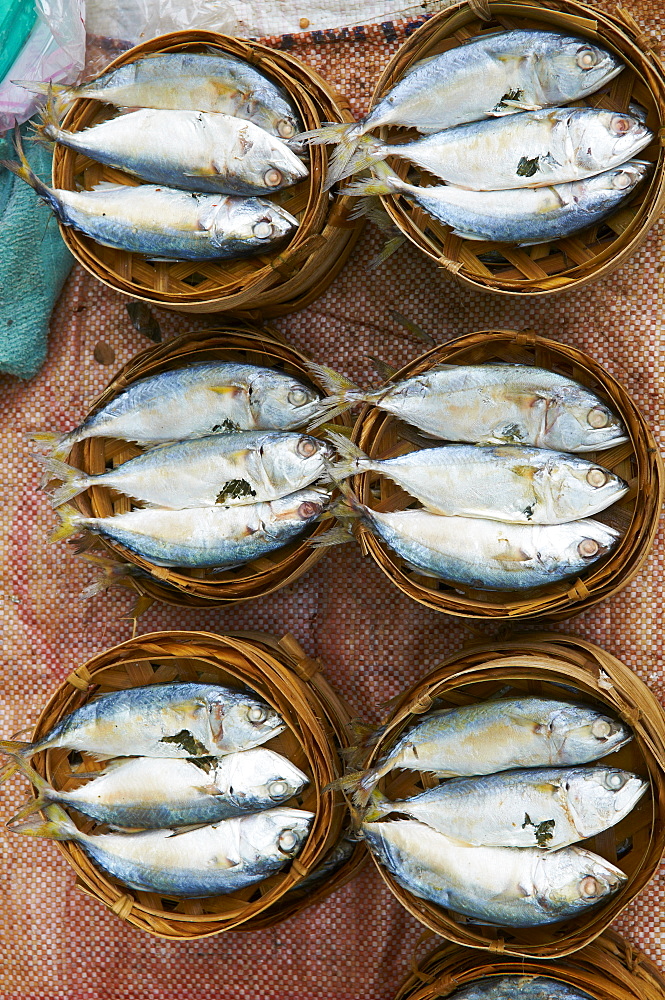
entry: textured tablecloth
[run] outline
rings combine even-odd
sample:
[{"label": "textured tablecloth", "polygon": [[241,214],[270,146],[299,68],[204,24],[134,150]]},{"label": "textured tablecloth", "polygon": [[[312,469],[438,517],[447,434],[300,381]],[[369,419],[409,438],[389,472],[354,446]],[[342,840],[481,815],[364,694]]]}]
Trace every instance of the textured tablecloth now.
[{"label": "textured tablecloth", "polygon": [[[284,998],[291,1000],[390,1000],[407,970],[423,928],[395,902],[372,867],[321,905],[272,930],[249,934],[235,932],[188,944],[164,943],[128,926],[75,888],[74,875],[53,844],[2,834],[1,849],[2,1000],[119,1000],[236,1000]],[[47,544],[55,520],[44,495],[34,490],[40,476],[23,436],[32,429],[74,427],[117,368],[150,344],[129,325],[123,297],[104,288],[77,265],[68,280],[53,317],[49,358],[41,374],[29,383],[2,377],[4,516],[2,520],[3,573],[0,596],[3,633],[2,736],[9,736],[33,723],[47,698],[76,664],[131,635],[129,592],[116,589],[83,603],[76,598],[95,573],[64,544]],[[590,288],[554,299],[516,301],[473,293],[455,284],[408,245],[374,271],[364,269],[382,245],[382,237],[369,227],[333,288],[306,310],[276,323],[292,343],[366,384],[377,384],[368,353],[399,366],[423,351],[423,346],[389,318],[394,307],[442,341],[478,329],[527,327],[590,352],[626,385],[658,433],[663,411],[663,221],[657,223],[641,251],[611,277]],[[260,601],[225,610],[185,611],[156,605],[138,621],[139,632],[173,628],[217,630],[251,628],[293,633],[309,653],[323,658],[328,677],[367,720],[378,719],[378,707],[472,637],[465,625],[408,601],[353,545],[330,551],[313,571],[289,588]],[[626,663],[663,699],[663,534],[639,577],[617,597],[558,629],[598,642]],[[334,35],[293,37],[292,49],[350,96],[356,114],[365,109],[375,78],[411,26],[376,25],[339,42]],[[664,880],[662,871],[614,926],[664,966],[663,921]],[[633,13],[651,30],[661,33],[665,12],[657,0],[634,2]],[[204,326],[207,322],[156,310],[166,337]],[[24,784],[16,779],[0,795],[0,817],[7,819],[26,796]],[[94,349],[104,342],[116,357],[106,368],[95,360]]]}]

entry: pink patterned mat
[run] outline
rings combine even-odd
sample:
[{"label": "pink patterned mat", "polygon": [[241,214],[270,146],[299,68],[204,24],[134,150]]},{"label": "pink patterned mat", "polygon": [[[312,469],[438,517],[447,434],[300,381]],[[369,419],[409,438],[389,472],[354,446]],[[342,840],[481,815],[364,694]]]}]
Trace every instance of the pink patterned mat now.
[{"label": "pink patterned mat", "polygon": [[[371,867],[323,904],[274,929],[251,934],[233,933],[187,944],[165,943],[133,929],[75,888],[74,876],[53,845],[1,834],[1,851],[2,1000],[277,1000],[391,1000],[406,973],[423,928],[397,904]],[[76,598],[95,572],[62,544],[47,544],[55,521],[44,495],[34,491],[40,476],[23,438],[28,431],[46,427],[68,429],[76,425],[117,368],[150,344],[131,327],[123,300],[76,266],[53,313],[49,359],[42,373],[27,384],[4,376],[0,402],[6,446],[1,465],[5,501],[2,546],[4,568],[0,598],[5,653],[1,735],[8,737],[32,724],[52,691],[77,664],[131,635],[129,592],[115,589],[83,603]],[[665,305],[662,219],[638,254],[611,277],[590,288],[556,299],[515,302],[471,292],[453,283],[409,245],[376,270],[365,271],[384,239],[370,226],[335,285],[310,308],[276,322],[289,341],[367,385],[377,384],[368,353],[399,366],[422,352],[424,346],[389,318],[395,308],[442,341],[477,329],[526,328],[587,350],[628,387],[658,435],[664,410],[662,313]],[[379,718],[374,710],[472,637],[463,625],[409,601],[355,547],[332,551],[297,584],[264,600],[221,611],[187,611],[156,605],[139,620],[139,632],[176,628],[223,630],[253,628],[281,634],[291,630],[309,653],[323,658],[329,679],[367,720]],[[663,534],[640,576],[615,598],[559,630],[573,632],[602,645],[630,666],[663,699]],[[348,33],[292,35],[286,45],[350,97],[355,114],[364,111],[379,72],[412,25],[378,25]],[[665,966],[664,918],[665,870],[661,872],[614,926],[660,965]],[[631,11],[649,31],[662,32],[665,10],[659,0],[634,0]],[[207,325],[206,321],[156,311],[166,337]],[[3,787],[1,817],[6,821],[26,797],[19,780]],[[93,351],[100,342],[110,346],[116,358],[107,368],[96,362]]]}]

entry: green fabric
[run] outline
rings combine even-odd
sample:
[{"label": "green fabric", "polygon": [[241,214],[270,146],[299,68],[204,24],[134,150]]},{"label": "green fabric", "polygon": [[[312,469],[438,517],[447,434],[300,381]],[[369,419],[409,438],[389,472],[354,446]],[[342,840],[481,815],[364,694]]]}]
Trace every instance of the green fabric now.
[{"label": "green fabric", "polygon": [[[25,379],[32,377],[39,371],[46,357],[49,318],[53,307],[73,263],[73,258],[65,246],[52,213],[27,183],[0,166],[0,370]],[[22,129],[27,156],[32,168],[41,179],[50,184],[51,151],[26,137],[32,134],[29,121]],[[0,140],[0,159],[16,160],[12,142],[6,137]]]}]

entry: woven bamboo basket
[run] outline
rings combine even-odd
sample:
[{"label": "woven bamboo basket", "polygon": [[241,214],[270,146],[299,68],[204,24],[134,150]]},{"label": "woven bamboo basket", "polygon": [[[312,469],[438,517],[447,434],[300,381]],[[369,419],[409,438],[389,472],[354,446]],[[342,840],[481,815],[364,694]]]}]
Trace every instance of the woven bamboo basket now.
[{"label": "woven bamboo basket", "polygon": [[[577,288],[609,273],[637,250],[661,212],[665,195],[665,181],[663,145],[665,133],[665,69],[657,52],[658,40],[643,31],[627,11],[620,6],[612,16],[575,0],[532,0],[525,2],[461,1],[432,17],[408,39],[391,60],[377,84],[372,100],[373,106],[416,62],[454,47],[471,38],[500,30],[524,28],[559,31],[588,38],[620,56],[627,68],[602,90],[575,104],[625,111],[633,100],[647,110],[647,125],[657,138],[639,157],[655,164],[650,179],[606,221],[560,240],[524,248],[514,244],[469,240],[452,235],[452,228],[437,221],[399,194],[386,196],[381,201],[402,233],[456,280],[475,289],[511,295],[545,295]],[[403,160],[388,160],[402,179],[410,172],[411,183],[430,185],[442,183],[438,179]],[[404,129],[381,130],[382,139],[404,138]]]},{"label": "woven bamboo basket", "polygon": [[[123,581],[139,593],[167,603],[191,607],[233,603],[263,596],[294,582],[321,558],[324,551],[310,546],[308,539],[322,532],[327,520],[284,547],[235,569],[218,572],[207,570],[167,568],[154,565],[119,544],[98,538],[93,546],[110,554],[113,559],[129,568],[129,574]],[[131,383],[166,370],[211,360],[254,364],[279,369],[323,391],[306,369],[307,357],[288,345],[275,330],[260,330],[239,321],[226,326],[186,335],[144,351],[123,367],[93,405],[91,413],[109,402]],[[127,442],[106,438],[91,438],[75,446],[69,456],[70,463],[90,474],[98,474],[139,454],[141,449]],[[95,486],[74,500],[84,516],[104,517],[131,510],[133,501],[109,489]],[[350,419],[343,416],[334,420],[350,427]]]},{"label": "woven bamboo basket", "polygon": [[[35,726],[34,740],[47,733],[58,721],[97,694],[154,683],[198,682],[248,686],[280,713],[289,728],[267,745],[287,757],[310,776],[310,784],[292,805],[316,812],[311,831],[298,857],[288,867],[255,885],[232,894],[185,901],[127,888],[98,869],[76,843],[56,844],[76,872],[78,887],[137,928],[167,939],[189,940],[233,929],[249,930],[272,925],[318,901],[352,877],[364,858],[364,846],[359,845],[347,863],[311,893],[298,892],[298,884],[318,866],[338,840],[348,818],[341,793],[321,793],[326,784],[340,775],[339,750],[347,744],[345,727],[349,712],[320,672],[320,661],[308,657],[291,634],[279,639],[257,632],[218,635],[204,632],[176,631],[145,634],[100,653],[74,671],[53,695]],[[104,766],[85,754],[69,756],[67,750],[50,750],[34,756],[35,767],[58,789],[76,787],[81,781],[76,772],[89,773]],[[95,832],[96,824],[72,813],[79,828]]]},{"label": "woven bamboo basket", "polygon": [[[287,244],[271,252],[237,260],[164,262],[149,261],[146,256],[106,247],[70,227],[61,227],[63,238],[78,261],[107,286],[144,301],[186,313],[258,310],[266,317],[301,309],[324,291],[340,271],[353,248],[362,227],[348,217],[354,200],[340,196],[333,199],[322,189],[326,170],[326,153],[319,148],[310,149],[310,178],[276,195],[274,199],[299,220],[299,228]],[[305,129],[317,128],[325,121],[340,122],[353,121],[346,99],[337,94],[315,71],[291,55],[259,44],[207,31],[193,30],[163,35],[135,47],[114,60],[107,70],[159,52],[218,50],[249,61],[287,91],[300,113]],[[90,187],[102,181],[134,185],[140,183],[122,172],[97,163],[63,146],[56,146],[53,163],[53,186],[70,190]],[[78,99],[64,118],[64,127],[76,132],[111,117],[115,110],[94,100]]]},{"label": "woven bamboo basket", "polygon": [[453,996],[456,990],[485,978],[508,975],[519,976],[544,976],[584,992],[595,1000],[661,1000],[665,993],[665,978],[657,967],[642,953],[618,935],[609,930],[590,945],[565,960],[551,961],[527,961],[506,956],[492,956],[447,945],[436,949],[414,968],[397,993],[394,1000],[431,1000]]},{"label": "woven bamboo basket", "polygon": [[[381,758],[417,716],[433,707],[443,708],[483,701],[497,692],[578,700],[607,710],[627,723],[634,733],[633,741],[601,762],[639,774],[650,782],[650,790],[621,823],[582,845],[620,867],[629,878],[617,894],[573,919],[534,928],[497,928],[469,923],[466,918],[408,893],[377,863],[382,878],[403,906],[430,930],[456,944],[539,961],[568,955],[593,942],[656,874],[665,846],[665,714],[652,692],[619,660],[595,645],[577,637],[529,631],[508,641],[475,644],[448,658],[395,700],[381,737],[366,760],[366,767]],[[390,799],[406,798],[438,783],[432,775],[397,769],[384,777],[378,785]]]},{"label": "woven bamboo basket", "polygon": [[[477,364],[487,362],[525,363],[553,370],[576,380],[598,394],[623,418],[631,440],[612,449],[584,456],[612,470],[630,484],[630,490],[621,501],[594,517],[622,531],[622,537],[613,552],[596,563],[580,576],[523,592],[481,591],[419,575],[361,524],[355,528],[358,540],[387,576],[408,596],[433,609],[460,617],[510,620],[543,617],[554,621],[576,615],[619,591],[636,575],[648,554],[656,532],[663,493],[663,464],[651,431],[626,390],[593,359],[578,349],[536,336],[532,331],[501,330],[472,333],[438,346],[413,361],[393,376],[395,382],[441,364]],[[352,438],[373,458],[386,458],[412,451],[419,445],[436,443],[432,438],[424,439],[400,421],[377,408],[364,407],[357,420]],[[367,506],[383,511],[402,510],[415,501],[387,478],[371,473],[354,478],[353,491]]]}]

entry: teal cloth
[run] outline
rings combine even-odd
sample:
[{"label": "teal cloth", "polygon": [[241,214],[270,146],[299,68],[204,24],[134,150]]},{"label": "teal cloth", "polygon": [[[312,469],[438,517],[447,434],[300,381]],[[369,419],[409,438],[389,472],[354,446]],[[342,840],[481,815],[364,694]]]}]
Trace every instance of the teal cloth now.
[{"label": "teal cloth", "polygon": [[[73,258],[64,243],[52,212],[26,183],[0,166],[0,370],[27,380],[38,372],[46,357],[49,319],[54,305],[73,263]],[[34,172],[47,183],[51,183],[50,173],[52,156],[49,149],[28,139],[32,132],[28,122],[22,129],[27,157]],[[9,134],[0,139],[0,159],[17,160]]]}]

